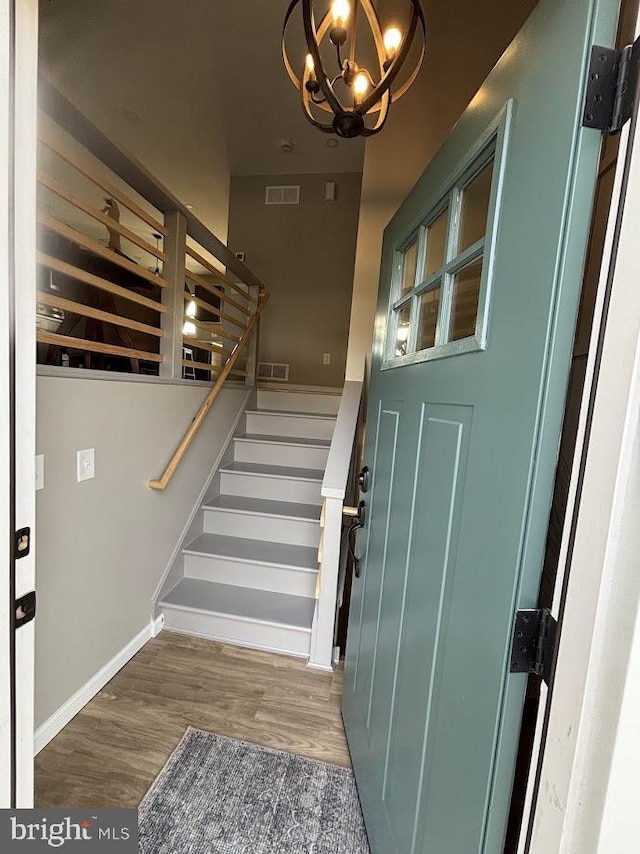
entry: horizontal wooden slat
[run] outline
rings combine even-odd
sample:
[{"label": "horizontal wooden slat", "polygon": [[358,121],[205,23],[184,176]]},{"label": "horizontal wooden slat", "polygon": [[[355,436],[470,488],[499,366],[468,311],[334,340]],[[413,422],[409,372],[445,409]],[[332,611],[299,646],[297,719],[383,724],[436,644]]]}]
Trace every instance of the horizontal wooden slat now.
[{"label": "horizontal wooden slat", "polygon": [[213,330],[209,327],[196,319],[190,317],[186,317],[185,321],[193,324],[197,328],[198,328],[222,338],[233,341],[235,343],[239,343],[240,339],[237,337],[226,331],[220,326],[220,329]]},{"label": "horizontal wooden slat", "polygon": [[[201,370],[205,370],[211,373],[221,373],[224,367],[224,365],[215,366],[205,363],[198,362],[190,360],[183,360],[182,365],[186,367],[190,367]],[[245,377],[248,375],[245,371],[237,370],[233,370],[228,373],[230,374]]]},{"label": "horizontal wooden slat", "polygon": [[161,277],[90,238],[73,228],[66,225],[43,211],[38,211],[37,219],[40,224],[80,246],[89,250],[95,254],[152,283],[162,287],[166,286],[166,281]]},{"label": "horizontal wooden slat", "polygon": [[39,140],[47,147],[76,169],[82,174],[126,207],[160,234],[167,235],[167,229],[162,223],[146,211],[118,187],[106,178],[89,159],[69,150],[63,138],[52,130],[41,125],[39,129]]},{"label": "horizontal wooden slat", "polygon": [[217,378],[213,387],[207,395],[195,417],[191,422],[161,477],[148,482],[149,487],[153,489],[164,490],[167,486],[190,445],[197,434],[209,411],[213,405],[227,377],[231,373],[243,347],[249,342],[252,331],[258,322],[261,313],[269,298],[269,294],[263,293],[259,298],[256,310],[250,321],[249,325],[237,347],[226,363],[221,373]]},{"label": "horizontal wooden slat", "polygon": [[211,284],[201,277],[187,269],[185,272],[186,278],[198,285],[220,299],[220,300],[233,306],[246,315],[251,315],[253,309],[251,304],[247,306],[243,306],[225,294],[224,291]]},{"label": "horizontal wooden slat", "polygon": [[208,342],[202,341],[202,340],[187,336],[183,336],[183,344],[186,346],[192,347],[196,349],[202,349],[213,353],[217,353],[227,357],[231,355],[232,351]]},{"label": "horizontal wooden slat", "polygon": [[165,311],[164,305],[158,301],[145,297],[68,263],[42,252],[37,252],[37,262],[45,267],[90,285],[161,313]]},{"label": "horizontal wooden slat", "polygon": [[127,357],[146,361],[159,362],[163,361],[162,355],[120,346],[98,342],[41,331],[37,331],[36,337],[38,342],[41,343],[73,349]]},{"label": "horizontal wooden slat", "polygon": [[37,296],[37,302],[59,308],[70,313],[103,321],[115,325],[142,332],[158,337],[163,337],[163,331],[156,327],[92,307],[45,292],[38,291]]},{"label": "horizontal wooden slat", "polygon": [[80,196],[70,191],[45,172],[38,171],[38,182],[52,192],[72,205],[121,235],[148,253],[162,261],[166,260],[166,254],[128,228],[109,216]]},{"label": "horizontal wooden slat", "polygon": [[214,307],[207,302],[191,294],[185,294],[185,302],[193,302],[204,310],[217,316],[224,320],[226,320],[242,330],[246,329],[247,323],[246,319],[243,321],[233,317],[225,313]]},{"label": "horizontal wooden slat", "polygon": [[251,296],[239,285],[225,273],[217,268],[210,262],[190,246],[186,246],[186,251],[188,255],[208,269],[213,275],[226,285],[230,287],[244,298],[250,303],[255,303]]}]

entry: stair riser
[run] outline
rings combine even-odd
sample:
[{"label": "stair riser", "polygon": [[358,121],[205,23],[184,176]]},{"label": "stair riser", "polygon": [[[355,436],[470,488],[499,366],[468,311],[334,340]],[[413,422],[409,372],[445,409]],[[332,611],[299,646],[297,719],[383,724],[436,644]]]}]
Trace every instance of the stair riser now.
[{"label": "stair riser", "polygon": [[241,537],[263,541],[282,543],[318,548],[320,532],[319,522],[248,514],[241,511],[223,511],[215,509],[204,510],[204,532],[224,535]]},{"label": "stair riser", "polygon": [[275,478],[255,475],[242,472],[224,472],[220,472],[220,490],[222,494],[259,498],[270,500],[322,505],[321,483],[317,481],[290,480],[285,478]]},{"label": "stair riser", "polygon": [[263,409],[314,413],[332,415],[336,415],[340,404],[341,396],[328,394],[316,394],[300,392],[284,392],[265,390],[258,390],[257,397],[258,408]]},{"label": "stair riser", "polygon": [[312,438],[331,439],[334,430],[335,422],[326,418],[298,417],[290,415],[273,415],[257,412],[247,413],[247,425],[246,432],[265,435],[286,436],[305,438]]},{"label": "stair riser", "polygon": [[290,568],[229,560],[222,557],[185,554],[185,576],[190,578],[285,594],[311,597],[315,595],[317,573]]},{"label": "stair riser", "polygon": [[329,448],[318,448],[253,441],[235,440],[234,445],[234,461],[325,470]]},{"label": "stair riser", "polygon": [[303,657],[308,657],[310,649],[310,630],[296,630],[288,627],[252,622],[241,618],[180,609],[167,605],[163,605],[166,629],[237,645]]}]

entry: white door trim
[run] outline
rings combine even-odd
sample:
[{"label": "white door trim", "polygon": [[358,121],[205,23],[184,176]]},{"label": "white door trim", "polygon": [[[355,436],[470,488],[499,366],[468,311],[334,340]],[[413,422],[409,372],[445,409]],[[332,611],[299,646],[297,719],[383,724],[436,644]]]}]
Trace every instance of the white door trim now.
[{"label": "white door trim", "polygon": [[[640,506],[640,265],[637,236],[640,231],[640,145],[633,146],[636,129],[627,124],[622,138],[606,242],[587,378],[597,375],[597,387],[591,412],[588,445],[581,481],[575,467],[568,518],[579,496],[571,549],[571,532],[566,529],[563,556],[569,555],[570,570],[559,650],[530,845],[530,854],[622,854],[637,848],[637,775],[640,759],[637,722],[640,718],[640,639],[636,625],[640,593],[640,541],[638,519]],[[587,381],[575,460],[579,460],[588,419],[588,399],[591,389]],[[612,284],[599,365],[596,361],[598,334],[609,280]],[[623,173],[629,151],[628,174]]]},{"label": "white door trim", "polygon": [[[0,15],[0,97],[2,105],[0,203],[0,263],[2,267],[0,290],[0,400],[1,405],[0,444],[1,485],[0,512],[2,555],[0,567],[2,582],[0,614],[3,641],[0,652],[0,807],[9,807],[14,799],[16,807],[29,808],[33,803],[33,734],[34,622],[20,628],[15,635],[15,690],[12,701],[11,680],[12,645],[6,640],[12,633],[9,615],[13,608],[13,597],[19,598],[35,587],[35,559],[33,541],[35,525],[35,324],[36,254],[37,54],[38,14],[37,0],[10,0],[2,4]],[[31,553],[15,563],[15,591],[11,584],[12,564],[10,557],[15,531],[28,526],[32,533]],[[15,711],[15,726],[10,726]]]}]

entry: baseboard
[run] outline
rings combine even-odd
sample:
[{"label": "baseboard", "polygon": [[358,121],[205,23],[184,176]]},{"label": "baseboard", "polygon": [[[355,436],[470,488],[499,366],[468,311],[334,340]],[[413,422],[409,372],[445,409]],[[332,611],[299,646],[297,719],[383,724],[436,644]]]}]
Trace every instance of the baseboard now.
[{"label": "baseboard", "polygon": [[34,738],[34,750],[35,754],[39,753],[112,678],[148,641],[160,632],[164,623],[164,617],[160,617],[146,626],[121,650],[77,691],[36,730]]}]

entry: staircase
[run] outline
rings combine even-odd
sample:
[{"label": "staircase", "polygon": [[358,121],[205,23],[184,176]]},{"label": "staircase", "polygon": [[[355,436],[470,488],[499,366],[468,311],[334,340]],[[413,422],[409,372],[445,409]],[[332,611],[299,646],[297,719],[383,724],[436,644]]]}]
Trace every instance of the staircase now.
[{"label": "staircase", "polygon": [[246,413],[244,432],[233,438],[233,457],[220,468],[213,492],[202,506],[203,531],[183,548],[184,576],[160,601],[167,629],[246,646],[301,656],[309,656],[318,567],[318,546],[320,537],[321,487],[340,399],[340,395],[258,390],[257,408]]}]

